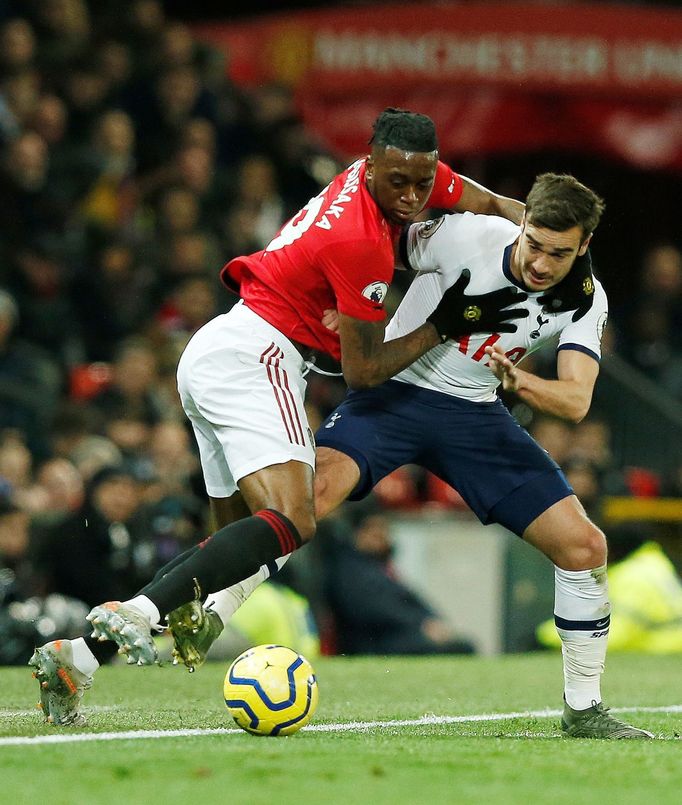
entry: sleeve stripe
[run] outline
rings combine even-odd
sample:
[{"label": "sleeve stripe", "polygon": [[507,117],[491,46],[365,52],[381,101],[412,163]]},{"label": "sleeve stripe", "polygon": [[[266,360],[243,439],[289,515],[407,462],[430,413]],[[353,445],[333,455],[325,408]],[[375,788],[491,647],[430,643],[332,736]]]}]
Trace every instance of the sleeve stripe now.
[{"label": "sleeve stripe", "polygon": [[600,364],[600,356],[592,350],[582,345],[573,343],[565,343],[558,346],[557,351],[558,352],[562,350],[574,350],[582,353],[587,355],[592,358]]}]

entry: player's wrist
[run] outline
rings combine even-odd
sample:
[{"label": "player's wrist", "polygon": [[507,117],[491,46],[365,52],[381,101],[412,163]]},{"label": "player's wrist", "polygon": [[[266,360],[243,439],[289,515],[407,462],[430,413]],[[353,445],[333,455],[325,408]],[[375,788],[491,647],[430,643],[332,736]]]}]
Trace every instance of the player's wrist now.
[{"label": "player's wrist", "polygon": [[450,337],[447,333],[440,333],[439,329],[435,323],[428,319],[424,326],[428,327],[428,331],[436,338],[432,346],[445,343]]}]

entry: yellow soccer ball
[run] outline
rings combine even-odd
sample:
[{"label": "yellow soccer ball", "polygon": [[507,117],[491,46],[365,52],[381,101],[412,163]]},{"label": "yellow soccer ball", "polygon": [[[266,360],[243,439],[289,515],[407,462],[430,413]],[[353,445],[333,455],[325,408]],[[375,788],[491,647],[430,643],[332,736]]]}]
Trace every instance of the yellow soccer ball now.
[{"label": "yellow soccer ball", "polygon": [[224,681],[224,697],[227,708],[239,727],[254,735],[281,736],[290,735],[309,723],[317,707],[318,701],[318,685],[312,666],[304,657],[288,647],[277,645],[260,645],[249,649],[236,658],[229,668]]}]

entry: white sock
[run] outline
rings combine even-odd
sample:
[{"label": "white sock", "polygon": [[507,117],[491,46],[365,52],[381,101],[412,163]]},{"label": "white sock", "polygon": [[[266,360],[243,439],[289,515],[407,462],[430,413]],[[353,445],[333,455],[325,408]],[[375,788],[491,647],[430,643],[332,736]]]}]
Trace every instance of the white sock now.
[{"label": "white sock", "polygon": [[[263,565],[256,573],[244,580],[230,587],[209,595],[204,603],[205,608],[210,608],[218,614],[223,624],[227,623],[232,616],[260,584],[269,578],[271,574],[267,565]],[[279,570],[284,565],[292,554],[275,559]]]},{"label": "white sock", "polygon": [[141,612],[150,621],[150,625],[154,628],[160,628],[160,612],[154,603],[145,595],[139,595],[122,603],[132,606]]},{"label": "white sock", "polygon": [[564,678],[564,695],[569,706],[577,710],[588,709],[594,702],[601,703],[600,679],[604,669],[610,620],[610,610],[606,566],[591,570],[568,571],[555,567],[555,624],[562,643]]},{"label": "white sock", "polygon": [[77,670],[86,675],[91,675],[96,669],[100,667],[100,664],[82,637],[71,640],[72,654],[73,664]]}]

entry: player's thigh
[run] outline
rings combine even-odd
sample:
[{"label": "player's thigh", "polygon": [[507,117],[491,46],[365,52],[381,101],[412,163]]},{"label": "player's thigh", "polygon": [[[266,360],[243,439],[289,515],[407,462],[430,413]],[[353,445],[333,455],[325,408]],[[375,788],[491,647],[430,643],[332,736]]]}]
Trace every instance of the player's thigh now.
[{"label": "player's thigh", "polygon": [[[207,493],[211,499],[228,499],[239,491],[227,461],[223,444],[214,431],[213,426],[196,411],[186,406],[185,409],[192,426],[199,453],[201,467]],[[228,523],[222,522],[222,512],[219,519],[215,519],[214,525],[219,528]],[[215,513],[212,508],[212,514],[215,518]]]},{"label": "player's thigh", "polygon": [[[403,465],[417,462],[424,440],[425,431],[438,426],[429,419],[427,408],[420,404],[420,390],[413,386],[395,381],[389,381],[373,388],[351,391],[337,408],[329,415],[316,432],[317,448],[317,473],[334,486],[324,501],[322,498],[323,491],[318,481],[320,499],[319,516],[323,516],[344,499],[358,500],[364,498],[381,479]],[[357,468],[358,473],[352,490],[347,489],[346,484]],[[339,472],[339,479],[334,477],[335,470]]]},{"label": "player's thigh", "polygon": [[[308,424],[304,404],[306,383],[302,373],[304,366],[301,356],[283,335],[242,305],[228,314],[210,322],[195,335],[184,352],[178,368],[178,387],[184,409],[207,444],[202,455],[202,464],[210,463],[215,456],[217,443],[221,446],[224,461],[234,481],[273,465],[294,461],[313,467],[315,462],[313,436]],[[207,488],[210,497],[227,497],[235,491],[235,486],[228,488]]]},{"label": "player's thigh", "polygon": [[454,397],[441,411],[438,426],[431,431],[423,453],[423,466],[455,488],[483,524],[498,523],[520,537],[532,521],[559,500],[570,495],[572,491],[558,466],[524,429],[520,427],[499,400],[493,403],[478,403]]}]

